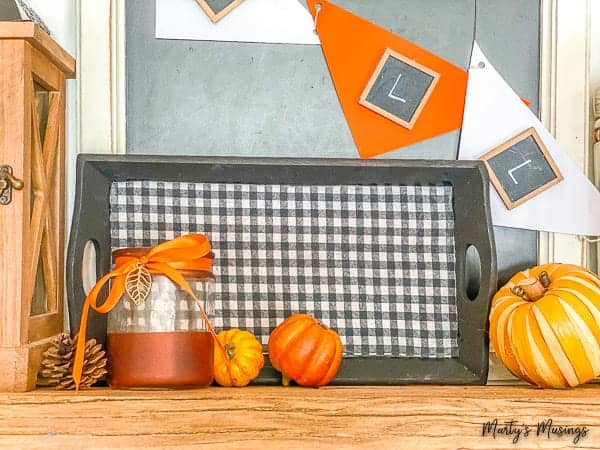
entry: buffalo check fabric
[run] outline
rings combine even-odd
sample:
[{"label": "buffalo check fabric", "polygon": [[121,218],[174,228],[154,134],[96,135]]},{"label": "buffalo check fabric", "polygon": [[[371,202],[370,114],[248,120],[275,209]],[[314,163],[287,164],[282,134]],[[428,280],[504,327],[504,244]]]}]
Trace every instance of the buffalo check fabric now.
[{"label": "buffalo check fabric", "polygon": [[113,182],[110,195],[112,248],[151,246],[186,233],[201,233],[209,236],[215,255],[214,272],[217,280],[214,324],[217,329],[240,328],[252,331],[266,345],[270,331],[290,314],[302,312],[311,314],[340,333],[347,357],[369,356],[447,358],[458,356],[453,197],[452,187],[447,185],[417,186],[389,185],[284,185],[163,182],[156,181]]}]

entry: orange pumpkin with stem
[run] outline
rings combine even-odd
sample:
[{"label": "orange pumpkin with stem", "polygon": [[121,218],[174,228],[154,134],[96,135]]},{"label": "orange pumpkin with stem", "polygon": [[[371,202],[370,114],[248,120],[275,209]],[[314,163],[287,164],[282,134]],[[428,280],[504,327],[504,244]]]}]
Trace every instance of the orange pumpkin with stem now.
[{"label": "orange pumpkin with stem", "polygon": [[598,276],[578,266],[563,264],[547,264],[518,273],[494,296],[490,317],[490,340],[495,351],[508,369],[516,376],[540,387],[562,388],[575,386],[591,380],[600,374],[600,280]]},{"label": "orange pumpkin with stem", "polygon": [[272,331],[269,339],[268,350],[270,360],[274,368],[282,373],[282,380],[284,385],[289,385],[289,381],[293,380],[300,385],[315,387],[327,385],[336,376],[342,360],[343,347],[340,337],[335,331],[327,327],[314,318],[306,314],[296,314],[288,318]]},{"label": "orange pumpkin with stem", "polygon": [[254,335],[248,331],[236,329],[230,329],[219,333],[217,339],[223,347],[224,352],[216,351],[214,354],[214,376],[215,380],[219,385],[227,387],[242,387],[247,385],[258,376],[264,364],[263,350],[262,345]]}]

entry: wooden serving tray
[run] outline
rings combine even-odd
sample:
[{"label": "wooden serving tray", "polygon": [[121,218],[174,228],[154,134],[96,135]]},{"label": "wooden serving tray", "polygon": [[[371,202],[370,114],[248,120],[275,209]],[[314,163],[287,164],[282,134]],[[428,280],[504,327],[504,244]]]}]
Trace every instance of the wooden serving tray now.
[{"label": "wooden serving tray", "polygon": [[[110,190],[115,182],[146,180],[166,182],[320,186],[325,185],[402,186],[451,186],[453,194],[454,237],[455,296],[458,352],[456,356],[439,358],[374,356],[360,356],[346,357],[334,382],[338,384],[404,384],[411,383],[484,384],[487,378],[488,366],[487,318],[491,296],[496,291],[496,261],[489,208],[488,179],[483,163],[474,161],[441,161],[385,160],[371,161],[328,159],[250,159],[228,158],[80,155],[78,160],[76,201],[68,253],[67,286],[71,327],[76,332],[85,295],[81,273],[85,244],[91,240],[96,247],[98,276],[111,269]],[[90,321],[89,334],[101,341],[105,341],[106,317],[93,314]],[[267,364],[257,382],[267,384],[279,383],[280,375]],[[479,258],[467,257],[467,250]],[[396,296],[388,302],[401,301]]]}]

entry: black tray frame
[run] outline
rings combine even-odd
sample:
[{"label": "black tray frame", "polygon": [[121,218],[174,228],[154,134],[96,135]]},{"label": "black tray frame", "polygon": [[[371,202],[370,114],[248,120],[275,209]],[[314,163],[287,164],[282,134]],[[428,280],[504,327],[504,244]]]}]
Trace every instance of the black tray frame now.
[{"label": "black tray frame", "polygon": [[[459,357],[439,359],[365,357],[345,359],[334,383],[342,385],[447,384],[485,384],[487,380],[489,343],[487,334],[490,300],[496,289],[497,277],[496,257],[489,203],[489,180],[483,162],[477,161],[313,159],[241,158],[82,154],[78,156],[75,204],[67,258],[67,292],[71,330],[77,333],[85,296],[82,277],[82,262],[86,243],[92,240],[96,251],[96,267],[99,277],[111,269],[111,255],[109,190],[113,181],[152,180],[187,182],[313,184],[396,184],[419,185],[447,183],[453,186],[454,197],[457,295]],[[106,316],[91,312],[87,335],[105,343],[106,333]],[[282,379],[268,361],[257,382],[263,384],[277,384]],[[471,245],[477,249],[480,261],[480,276],[474,275],[465,253]],[[468,295],[473,279],[479,279],[479,291],[474,300],[470,300]]]}]

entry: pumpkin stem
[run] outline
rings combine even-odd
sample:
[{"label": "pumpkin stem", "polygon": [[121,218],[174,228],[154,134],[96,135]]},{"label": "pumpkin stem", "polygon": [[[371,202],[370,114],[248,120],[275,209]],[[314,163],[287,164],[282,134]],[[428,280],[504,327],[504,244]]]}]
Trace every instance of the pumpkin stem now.
[{"label": "pumpkin stem", "polygon": [[231,343],[227,343],[225,346],[225,349],[228,359],[231,360],[234,358],[235,354],[235,344]]},{"label": "pumpkin stem", "polygon": [[286,376],[282,374],[282,385],[288,387],[290,386],[291,380]]},{"label": "pumpkin stem", "polygon": [[535,302],[536,301],[544,296],[550,284],[549,278],[546,272],[542,272],[538,278],[531,277],[523,280],[511,289],[512,293],[522,298],[527,301]]},{"label": "pumpkin stem", "polygon": [[540,282],[542,283],[543,287],[547,289],[550,285],[550,283],[551,283],[548,275],[546,271],[544,271],[540,273],[539,278]]}]

